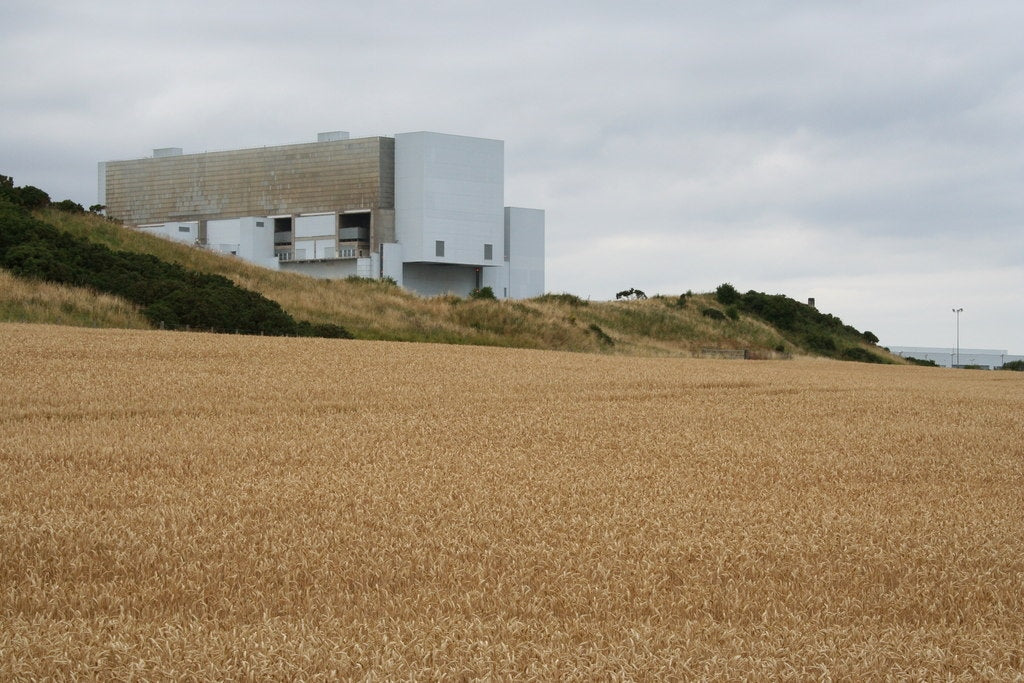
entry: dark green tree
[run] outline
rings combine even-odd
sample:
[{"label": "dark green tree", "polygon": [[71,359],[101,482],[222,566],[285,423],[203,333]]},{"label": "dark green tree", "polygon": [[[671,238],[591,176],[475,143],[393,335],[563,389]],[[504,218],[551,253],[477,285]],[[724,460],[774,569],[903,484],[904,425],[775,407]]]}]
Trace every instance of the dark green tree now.
[{"label": "dark green tree", "polygon": [[716,290],[715,296],[717,301],[723,305],[727,306],[735,304],[740,301],[741,295],[731,283],[722,283]]}]

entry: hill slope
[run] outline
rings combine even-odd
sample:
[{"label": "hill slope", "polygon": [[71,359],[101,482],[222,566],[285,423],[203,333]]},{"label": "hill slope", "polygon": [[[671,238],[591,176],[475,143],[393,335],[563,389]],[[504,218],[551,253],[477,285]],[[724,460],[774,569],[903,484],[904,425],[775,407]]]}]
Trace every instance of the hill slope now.
[{"label": "hill slope", "polygon": [[[818,335],[808,335],[807,330],[780,330],[740,304],[725,305],[711,294],[649,298],[645,300],[590,302],[568,294],[546,296],[524,301],[471,300],[450,296],[423,298],[387,282],[359,279],[325,280],[264,269],[236,259],[154,237],[120,226],[99,216],[47,208],[35,212],[36,218],[64,232],[119,251],[155,256],[162,261],[202,273],[221,276],[272,301],[297,320],[340,326],[357,338],[385,340],[454,343],[642,355],[699,355],[704,348],[747,350],[753,357],[775,357],[781,354],[804,353],[841,357],[853,348],[857,360],[866,360],[865,353],[890,357],[866,343],[853,328],[824,325]],[[788,305],[806,308],[811,323],[820,313],[783,297]],[[807,343],[809,337],[818,341],[814,346]],[[109,324],[97,319],[93,324]]]}]

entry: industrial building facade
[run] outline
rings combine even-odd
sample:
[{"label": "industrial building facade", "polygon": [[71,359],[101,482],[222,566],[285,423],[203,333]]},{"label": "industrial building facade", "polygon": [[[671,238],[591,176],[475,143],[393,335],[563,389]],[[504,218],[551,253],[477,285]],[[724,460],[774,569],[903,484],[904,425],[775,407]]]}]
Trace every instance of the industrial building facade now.
[{"label": "industrial building facade", "polygon": [[480,287],[490,286],[498,298],[527,298],[544,293],[544,211],[504,206],[504,146],[502,141],[427,132],[405,133],[390,137],[349,138],[347,132],[320,133],[318,142],[187,155],[177,148],[156,149],[152,158],[104,162],[99,164],[99,198],[109,216],[144,231],[236,256],[266,267],[328,278],[355,276],[394,279],[398,284],[424,295],[451,293],[463,296]]}]

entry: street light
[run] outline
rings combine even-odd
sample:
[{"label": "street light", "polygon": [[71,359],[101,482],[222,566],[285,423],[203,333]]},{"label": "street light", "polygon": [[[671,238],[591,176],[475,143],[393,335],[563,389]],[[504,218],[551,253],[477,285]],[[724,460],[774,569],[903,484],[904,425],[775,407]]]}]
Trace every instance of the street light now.
[{"label": "street light", "polygon": [[954,367],[958,367],[960,365],[959,354],[960,350],[959,333],[959,320],[960,314],[963,310],[963,308],[955,308],[951,310],[956,314],[956,359]]}]

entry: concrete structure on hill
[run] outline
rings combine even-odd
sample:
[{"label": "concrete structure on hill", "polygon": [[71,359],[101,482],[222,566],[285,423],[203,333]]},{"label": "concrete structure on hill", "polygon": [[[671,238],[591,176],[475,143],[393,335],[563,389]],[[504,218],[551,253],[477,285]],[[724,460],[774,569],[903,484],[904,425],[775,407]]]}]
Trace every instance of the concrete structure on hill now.
[{"label": "concrete structure on hill", "polygon": [[99,200],[109,216],[153,234],[237,256],[262,266],[327,278],[354,276],[373,278],[389,277],[406,288],[427,295],[450,293],[465,296],[476,288],[490,286],[498,298],[526,298],[544,294],[544,211],[504,206],[504,148],[502,141],[426,132],[353,139],[343,132],[323,133],[312,143],[185,155],[180,148],[156,149],[152,158],[99,163]]}]

